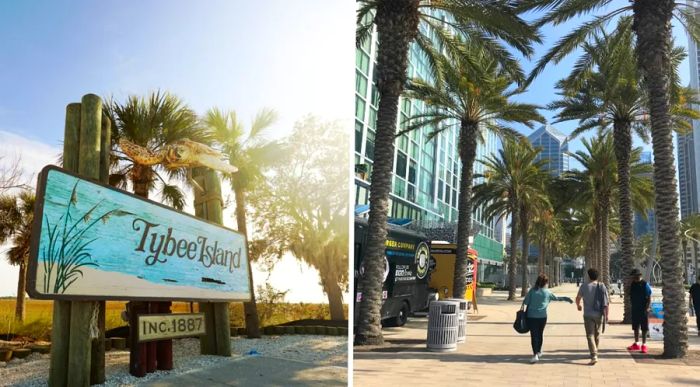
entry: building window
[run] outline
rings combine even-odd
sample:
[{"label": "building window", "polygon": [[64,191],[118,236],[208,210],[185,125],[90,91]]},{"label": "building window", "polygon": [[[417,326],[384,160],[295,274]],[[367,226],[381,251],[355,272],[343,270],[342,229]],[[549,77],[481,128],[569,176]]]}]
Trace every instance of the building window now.
[{"label": "building window", "polygon": [[371,160],[375,159],[374,158],[374,147],[375,135],[374,131],[368,129],[366,137],[365,153],[365,157]]},{"label": "building window", "polygon": [[361,97],[357,96],[356,97],[356,104],[355,108],[356,118],[360,120],[364,120],[365,108],[365,102]]},{"label": "building window", "polygon": [[363,74],[358,71],[356,71],[356,92],[363,97],[366,97],[367,87],[367,83],[368,83],[367,79]]},{"label": "building window", "polygon": [[395,171],[396,175],[401,177],[405,179],[406,178],[407,156],[403,153],[398,151],[397,155],[396,164],[396,169]]},{"label": "building window", "polygon": [[365,53],[360,50],[356,50],[356,67],[360,69],[364,74],[368,74],[369,66],[369,56]]},{"label": "building window", "polygon": [[355,124],[355,151],[359,153],[361,152],[362,140],[362,131],[363,127],[362,122],[356,121]]}]

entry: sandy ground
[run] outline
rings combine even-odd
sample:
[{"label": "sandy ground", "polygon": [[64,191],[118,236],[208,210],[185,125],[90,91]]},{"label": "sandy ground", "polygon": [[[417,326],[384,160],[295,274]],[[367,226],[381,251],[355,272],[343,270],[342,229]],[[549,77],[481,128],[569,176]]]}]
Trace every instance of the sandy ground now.
[{"label": "sandy ground", "polygon": [[[160,371],[149,374],[143,378],[135,378],[128,373],[129,352],[125,351],[109,351],[106,355],[106,386],[133,386],[156,381],[160,379],[221,366],[227,362],[258,356],[290,360],[322,366],[347,368],[347,338],[335,336],[295,335],[265,336],[259,339],[232,338],[231,343],[233,354],[232,358],[199,355],[199,341],[195,339],[187,339],[175,340],[173,347],[174,367],[172,371]],[[0,363],[0,386],[47,386],[49,363],[49,355],[41,355],[36,353],[23,360],[15,359],[7,363]]]}]

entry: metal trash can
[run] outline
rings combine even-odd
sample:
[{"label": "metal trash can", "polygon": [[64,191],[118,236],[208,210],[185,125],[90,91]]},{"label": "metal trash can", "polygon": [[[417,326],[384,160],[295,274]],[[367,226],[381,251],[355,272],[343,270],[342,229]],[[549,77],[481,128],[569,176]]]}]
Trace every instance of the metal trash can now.
[{"label": "metal trash can", "polygon": [[428,321],[427,344],[427,349],[431,351],[444,352],[456,350],[459,325],[459,302],[444,300],[439,301],[434,301],[430,303]]},{"label": "metal trash can", "polygon": [[467,309],[468,304],[466,300],[462,299],[451,298],[445,300],[450,301],[459,302],[458,315],[458,332],[457,343],[462,343],[466,342],[467,315]]}]

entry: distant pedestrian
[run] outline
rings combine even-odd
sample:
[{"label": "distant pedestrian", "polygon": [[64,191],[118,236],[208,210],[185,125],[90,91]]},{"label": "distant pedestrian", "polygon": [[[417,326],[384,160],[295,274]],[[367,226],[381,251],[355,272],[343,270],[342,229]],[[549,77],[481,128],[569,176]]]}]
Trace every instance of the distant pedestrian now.
[{"label": "distant pedestrian", "polygon": [[[609,301],[608,298],[608,293],[605,285],[598,282],[599,273],[597,269],[592,268],[588,270],[589,282],[580,286],[576,299],[577,307],[579,311],[583,310],[584,323],[590,355],[590,365],[596,364],[598,359],[599,338],[603,324],[607,318]],[[583,300],[583,309],[580,301]]]},{"label": "distant pedestrian", "polygon": [[617,285],[619,292],[620,298],[623,298],[622,285],[622,279],[618,279],[617,281]]},{"label": "distant pedestrian", "polygon": [[[643,280],[641,272],[637,269],[633,269],[630,275],[632,278],[632,282],[630,286],[631,316],[632,322],[632,326],[634,333],[635,341],[631,346],[627,347],[628,350],[633,351],[641,350],[642,353],[647,353],[646,339],[648,334],[648,314],[650,310],[650,305],[652,290],[649,284]],[[639,341],[640,327],[642,332],[642,343],[640,348]]]},{"label": "distant pedestrian", "polygon": [[521,310],[527,306],[527,323],[530,330],[532,351],[533,351],[533,357],[531,363],[537,363],[542,355],[541,349],[543,342],[543,332],[546,325],[547,317],[547,307],[551,301],[561,301],[574,302],[568,297],[557,297],[547,288],[548,278],[545,274],[540,274],[537,279],[534,287],[530,289],[522,303]]},{"label": "distant pedestrian", "polygon": [[691,286],[690,291],[690,303],[692,308],[694,309],[698,331],[698,336],[700,336],[700,276],[698,276],[696,283]]},{"label": "distant pedestrian", "polygon": [[578,276],[576,279],[576,286],[579,287],[580,285],[580,279]]}]

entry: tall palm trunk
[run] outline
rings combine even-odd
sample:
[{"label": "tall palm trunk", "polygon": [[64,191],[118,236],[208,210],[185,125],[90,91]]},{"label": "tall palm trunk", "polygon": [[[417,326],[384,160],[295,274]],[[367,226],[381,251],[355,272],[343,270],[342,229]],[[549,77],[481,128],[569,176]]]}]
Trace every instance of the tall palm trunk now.
[{"label": "tall palm trunk", "polygon": [[467,257],[470,231],[471,227],[472,204],[471,195],[473,183],[473,166],[476,156],[478,124],[473,122],[461,121],[459,140],[459,151],[462,167],[460,175],[460,183],[458,199],[457,249],[457,258],[455,264],[453,283],[453,295],[458,298],[462,298],[466,289],[467,271],[468,261]]},{"label": "tall palm trunk", "polygon": [[27,273],[27,258],[25,255],[19,265],[17,293],[15,313],[15,319],[20,322],[24,321],[25,317],[25,300]]},{"label": "tall palm trunk", "polygon": [[375,143],[374,163],[371,178],[367,246],[363,262],[365,274],[360,278],[359,289],[362,293],[362,299],[359,306],[359,316],[355,341],[355,345],[375,345],[384,344],[381,329],[382,282],[384,269],[384,258],[387,233],[387,219],[389,207],[394,151],[394,139],[397,121],[399,97],[402,93],[407,77],[408,57],[409,45],[418,33],[419,14],[418,10],[419,0],[396,0],[392,1],[380,1],[377,5],[377,12],[375,18],[379,41],[377,57],[377,86],[380,96],[377,117],[377,128]]},{"label": "tall palm trunk", "polygon": [[[252,273],[252,263],[249,255],[248,273],[250,280],[250,284],[249,289],[252,296],[250,302],[244,302],[244,311],[247,337],[251,338],[260,338],[261,336],[259,324],[259,317],[255,298],[254,285]],[[236,204],[235,212],[238,230],[238,231],[244,235],[247,245],[247,228],[245,206],[245,196],[243,191],[239,188],[234,188],[234,193]]]},{"label": "tall palm trunk", "polygon": [[544,274],[545,272],[545,245],[543,239],[544,238],[540,238],[539,245],[538,267],[538,274],[540,273]]},{"label": "tall palm trunk", "polygon": [[613,140],[617,164],[618,182],[619,202],[620,236],[620,251],[622,266],[622,275],[624,279],[624,304],[623,323],[627,324],[631,322],[631,303],[629,295],[632,279],[630,274],[634,266],[634,243],[633,214],[631,206],[630,177],[630,155],[632,148],[632,140],[630,123],[625,121],[620,121],[614,123],[613,136]]},{"label": "tall palm trunk", "polygon": [[521,267],[522,271],[521,280],[521,296],[526,296],[529,286],[528,279],[528,266],[529,244],[529,212],[524,203],[521,207],[521,221],[522,251]]},{"label": "tall palm trunk", "polygon": [[511,249],[510,253],[508,269],[508,300],[515,300],[516,294],[516,277],[517,255],[518,228],[519,212],[519,206],[517,203],[517,199],[513,197],[511,200],[514,203],[511,216],[512,217],[511,226],[511,230],[510,245]]},{"label": "tall palm trunk", "polygon": [[678,358],[686,356],[687,350],[687,323],[682,272],[679,262],[680,254],[678,203],[675,163],[673,152],[672,127],[669,104],[670,98],[670,75],[674,72],[670,61],[671,41],[671,18],[675,5],[673,0],[637,0],[632,4],[634,15],[634,29],[637,36],[637,57],[638,65],[645,78],[649,97],[654,160],[655,212],[658,226],[663,282],[662,293],[665,313],[664,318],[664,356]]},{"label": "tall palm trunk", "polygon": [[600,268],[602,280],[608,290],[610,289],[610,282],[609,237],[609,228],[610,200],[607,194],[601,198],[601,252],[600,261],[601,265]]}]

